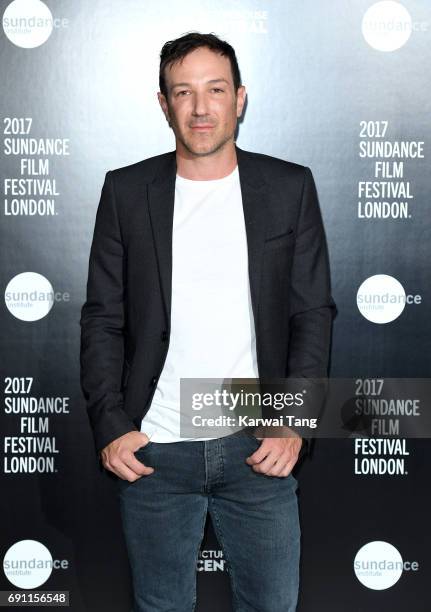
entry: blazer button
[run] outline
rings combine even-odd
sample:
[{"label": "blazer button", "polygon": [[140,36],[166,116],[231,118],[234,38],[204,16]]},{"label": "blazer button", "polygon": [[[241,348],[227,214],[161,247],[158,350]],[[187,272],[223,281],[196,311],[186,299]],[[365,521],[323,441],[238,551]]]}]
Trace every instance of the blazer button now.
[{"label": "blazer button", "polygon": [[168,338],[168,334],[166,330],[164,330],[161,335],[161,340],[164,342],[166,342]]},{"label": "blazer button", "polygon": [[155,375],[151,380],[151,386],[154,386],[157,382],[157,378]]}]

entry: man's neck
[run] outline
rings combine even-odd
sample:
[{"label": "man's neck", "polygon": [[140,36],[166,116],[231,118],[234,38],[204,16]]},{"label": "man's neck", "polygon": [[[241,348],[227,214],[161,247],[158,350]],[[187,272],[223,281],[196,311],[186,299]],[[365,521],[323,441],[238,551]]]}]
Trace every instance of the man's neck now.
[{"label": "man's neck", "polygon": [[183,151],[177,147],[176,153],[177,173],[180,176],[192,180],[211,180],[223,178],[231,174],[237,165],[237,159],[235,145],[232,140],[213,154],[202,156],[194,156],[186,151]]}]

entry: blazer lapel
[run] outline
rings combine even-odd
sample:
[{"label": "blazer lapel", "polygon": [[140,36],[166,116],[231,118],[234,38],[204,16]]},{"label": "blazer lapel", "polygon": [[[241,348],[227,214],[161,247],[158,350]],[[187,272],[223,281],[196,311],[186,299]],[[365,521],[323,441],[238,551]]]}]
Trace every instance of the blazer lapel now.
[{"label": "blazer lapel", "polygon": [[[175,194],[176,162],[176,153],[172,151],[163,156],[155,177],[147,186],[148,206],[158,264],[159,274],[167,322],[170,322],[172,286],[172,236]],[[243,150],[235,145],[237,157],[248,249],[250,290],[255,323],[257,327],[257,316],[260,297],[260,283],[262,271],[263,249],[265,237],[267,215],[265,214],[267,185],[262,176],[256,159],[253,154]]]},{"label": "blazer lapel", "polygon": [[147,187],[147,197],[150,219],[158,264],[159,275],[163,300],[165,308],[166,320],[170,323],[172,278],[172,237],[175,191],[176,167],[176,152],[172,151],[163,156],[154,179]]},{"label": "blazer lapel", "polygon": [[243,207],[248,247],[249,273],[250,290],[255,324],[257,334],[257,316],[259,303],[263,256],[263,250],[266,231],[266,184],[260,171],[256,158],[252,153],[242,150],[235,144],[236,149]]}]

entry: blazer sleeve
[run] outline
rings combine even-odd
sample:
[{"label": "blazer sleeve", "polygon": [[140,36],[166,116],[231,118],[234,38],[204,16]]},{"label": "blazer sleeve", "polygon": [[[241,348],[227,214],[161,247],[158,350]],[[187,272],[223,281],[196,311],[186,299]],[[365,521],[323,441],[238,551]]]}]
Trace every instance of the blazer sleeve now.
[{"label": "blazer sleeve", "polygon": [[[311,170],[306,166],[299,214],[297,222],[295,247],[292,264],[289,311],[289,324],[290,330],[287,366],[287,378],[326,379],[328,374],[328,367],[330,351],[332,322],[338,310],[331,294],[328,251],[315,184]],[[313,436],[304,437],[301,454],[310,452]],[[317,391],[318,402],[313,401],[313,409],[319,404],[325,390],[319,385]]]},{"label": "blazer sleeve", "polygon": [[80,380],[82,391],[86,401],[87,412],[93,432],[97,456],[103,448],[113,440],[130,431],[137,429],[123,409],[123,395],[121,389],[121,384],[124,356],[124,326],[125,322],[124,285],[125,255],[118,216],[112,172],[107,171],[105,178],[97,211],[93,236],[89,259],[86,300],[81,309]]}]

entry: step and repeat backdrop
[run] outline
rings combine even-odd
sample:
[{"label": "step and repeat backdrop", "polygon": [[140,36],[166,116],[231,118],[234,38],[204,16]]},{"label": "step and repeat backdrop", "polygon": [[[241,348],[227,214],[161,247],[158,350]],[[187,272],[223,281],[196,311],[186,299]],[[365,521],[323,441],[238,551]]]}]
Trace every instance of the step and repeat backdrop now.
[{"label": "step and repeat backdrop", "polygon": [[[35,592],[59,592],[49,605],[68,606],[75,612],[127,612],[131,604],[131,578],[113,482],[98,469],[91,432],[79,383],[80,310],[85,299],[89,252],[98,202],[105,172],[175,148],[174,140],[157,102],[159,52],[164,42],[191,30],[216,33],[234,46],[249,98],[237,137],[238,146],[310,166],[315,178],[329,246],[333,295],[339,311],[334,323],[330,377],[354,380],[360,395],[374,398],[365,416],[373,438],[364,437],[360,420],[345,419],[345,437],[317,439],[311,456],[296,466],[302,533],[300,612],[424,612],[430,610],[431,537],[430,444],[426,430],[404,438],[398,419],[407,414],[413,419],[431,409],[424,394],[416,398],[414,384],[408,395],[391,402],[378,401],[387,380],[421,379],[426,388],[431,373],[430,284],[431,232],[430,174],[431,8],[429,1],[303,0],[174,1],[140,0],[16,0],[2,3],[0,99],[3,134],[1,152],[1,274],[3,305],[1,312],[1,364],[3,396],[1,411],[0,606],[35,605],[28,597]],[[198,611],[231,611],[229,579],[223,553],[209,522],[197,565]]]}]

